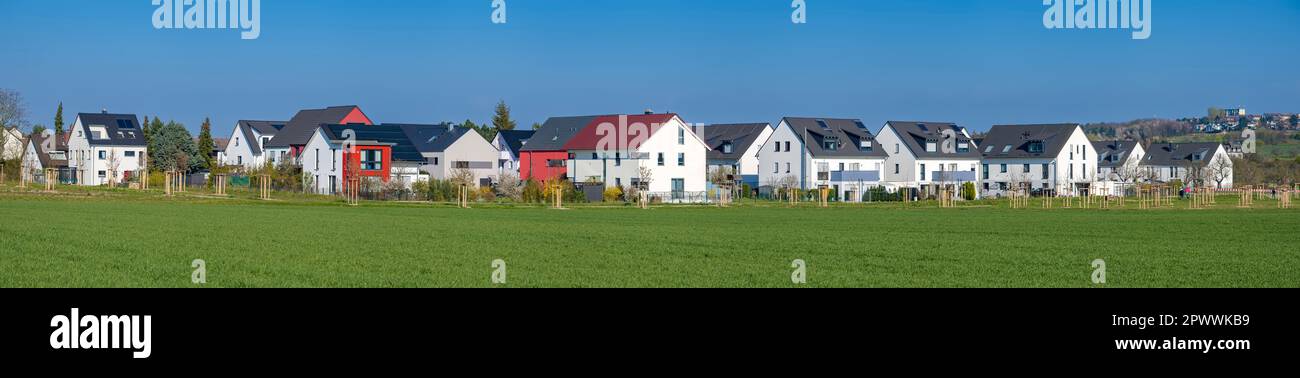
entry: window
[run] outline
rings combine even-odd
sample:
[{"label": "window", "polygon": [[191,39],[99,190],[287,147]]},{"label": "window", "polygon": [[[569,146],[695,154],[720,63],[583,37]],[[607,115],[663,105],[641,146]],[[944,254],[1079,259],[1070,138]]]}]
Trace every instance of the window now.
[{"label": "window", "polygon": [[679,153],[678,156],[678,166],[684,166],[686,165],[686,161],[685,154],[683,153]]},{"label": "window", "polygon": [[789,141],[784,142],[784,148],[786,152],[790,152],[791,150],[791,146]]},{"label": "window", "polygon": [[106,176],[106,171],[101,170],[97,172],[97,176],[101,179],[105,178]]},{"label": "window", "polygon": [[621,152],[616,152],[615,159],[615,166],[621,166]]},{"label": "window", "polygon": [[1004,173],[1004,174],[1008,172],[1008,168],[1007,164],[1001,164],[1000,167],[1000,173]]},{"label": "window", "polygon": [[1068,175],[1067,177],[1071,180],[1075,179],[1074,178],[1074,166],[1075,165],[1071,164],[1069,165],[1068,166]]},{"label": "window", "polygon": [[786,169],[785,173],[787,173],[787,174],[791,173],[791,165],[790,163],[786,163]]},{"label": "window", "polygon": [[985,151],[986,155],[987,153],[991,153],[994,147],[990,145],[991,146],[987,146]]},{"label": "window", "polygon": [[107,158],[106,155],[106,151],[102,150],[100,151],[98,151],[98,159],[100,160],[104,160]]},{"label": "window", "polygon": [[234,144],[235,146],[239,146],[239,139],[237,136],[234,140]]},{"label": "window", "polygon": [[920,164],[920,180],[925,182],[926,178],[926,164]]},{"label": "window", "polygon": [[331,171],[336,171],[337,169],[337,155],[331,153],[331,161],[332,159]]},{"label": "window", "polygon": [[243,163],[242,156],[237,156],[237,165],[243,165]]},{"label": "window", "polygon": [[845,163],[839,163],[839,171],[844,171],[845,169]]},{"label": "window", "polygon": [[733,153],[733,146],[731,142],[724,142],[721,149],[724,154],[729,154]]},{"label": "window", "polygon": [[1034,141],[1029,143],[1028,148],[1029,153],[1043,153],[1043,142],[1039,141]]},{"label": "window", "polygon": [[[983,168],[983,172],[982,176],[985,180],[989,179],[989,164],[985,164],[981,167]],[[987,190],[987,184],[985,184],[986,186],[985,190],[986,188]]]},{"label": "window", "polygon": [[861,167],[859,163],[853,163],[849,165],[849,170],[854,172],[861,171]]},{"label": "window", "polygon": [[1010,145],[1006,145],[1002,151],[1001,153],[1004,154],[1006,154],[1010,152],[1012,148],[1012,146]]},{"label": "window", "polygon": [[[315,149],[315,170],[319,171],[320,169],[320,151],[319,149]],[[319,182],[318,179],[317,182]]]},{"label": "window", "polygon": [[454,161],[453,164],[455,169],[469,169],[472,167],[471,166],[470,162],[466,161]]},{"label": "window", "polygon": [[775,145],[775,152],[781,152],[781,146],[780,142],[776,142]]},{"label": "window", "polygon": [[1042,179],[1046,180],[1050,178],[1049,176],[1050,176],[1049,164],[1042,164],[1041,168],[1042,170]]},{"label": "window", "polygon": [[967,153],[970,151],[970,147],[969,143],[962,142],[964,143],[958,143],[958,147],[957,149],[958,153]]},{"label": "window", "polygon": [[269,144],[270,138],[264,137],[263,137],[261,142],[262,146],[265,146],[268,142]]},{"label": "window", "polygon": [[894,174],[900,174],[900,164],[895,164],[894,169]]},{"label": "window", "polygon": [[1030,173],[1031,171],[1031,169],[1030,164],[1024,164],[1023,167],[1023,173]]},{"label": "window", "polygon": [[860,142],[860,149],[863,151],[869,152],[873,150],[873,145],[871,141],[869,140],[863,140],[861,141]]},{"label": "window", "polygon": [[591,155],[591,159],[594,160],[598,160],[599,158],[597,153],[593,152]]},{"label": "window", "polygon": [[125,157],[136,157],[136,151],[125,151],[124,154]]},{"label": "window", "polygon": [[568,156],[568,160],[576,160],[576,154],[574,153],[569,153]]},{"label": "window", "polygon": [[926,151],[929,152],[936,152],[937,148],[937,144],[934,142],[927,142],[926,145]]},{"label": "window", "polygon": [[780,173],[780,163],[775,163],[774,172],[774,174]]},{"label": "window", "polygon": [[685,143],[685,129],[680,127],[678,129],[678,141],[679,145],[684,145]]},{"label": "window", "polygon": [[361,170],[380,170],[382,167],[382,151],[378,150],[366,150],[362,152]]},{"label": "window", "polygon": [[663,153],[658,153],[657,158],[657,165],[660,166],[665,166],[665,158]]},{"label": "window", "polygon": [[896,143],[895,145],[894,154],[899,154],[900,152],[900,145]]},{"label": "window", "polygon": [[622,187],[622,183],[621,178],[615,178],[615,187],[621,188]]}]

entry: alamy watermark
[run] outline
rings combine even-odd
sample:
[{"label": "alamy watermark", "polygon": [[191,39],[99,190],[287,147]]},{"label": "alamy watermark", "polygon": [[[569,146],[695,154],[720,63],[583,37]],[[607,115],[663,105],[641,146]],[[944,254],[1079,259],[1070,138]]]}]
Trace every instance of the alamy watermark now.
[{"label": "alamy watermark", "polygon": [[791,4],[792,11],[791,18],[792,23],[797,24],[807,24],[807,5],[806,0],[793,0]]},{"label": "alamy watermark", "polygon": [[1093,269],[1091,276],[1091,280],[1094,285],[1104,285],[1106,282],[1106,262],[1102,259],[1096,259],[1090,264]]},{"label": "alamy watermark", "polygon": [[260,38],[260,0],[151,0],[152,5],[157,6],[151,19],[154,29],[241,29],[241,39],[254,40]]},{"label": "alamy watermark", "polygon": [[494,24],[507,24],[507,9],[506,0],[493,0],[491,4],[492,9],[491,18],[491,22]]},{"label": "alamy watermark", "polygon": [[1047,7],[1043,17],[1043,25],[1048,29],[1132,29],[1132,39],[1143,40],[1150,38],[1152,31],[1152,0],[1043,0],[1043,5]]}]

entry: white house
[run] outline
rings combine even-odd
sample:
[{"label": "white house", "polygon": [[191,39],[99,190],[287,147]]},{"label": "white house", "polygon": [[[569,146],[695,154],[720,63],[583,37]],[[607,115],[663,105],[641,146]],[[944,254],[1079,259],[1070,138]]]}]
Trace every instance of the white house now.
[{"label": "white house", "polygon": [[[472,173],[474,182],[481,186],[489,186],[500,172],[497,166],[498,150],[472,129],[445,124],[439,125],[384,124],[371,126],[351,125],[326,125],[319,127],[302,151],[301,162],[304,170],[317,194],[338,194],[349,177],[372,177],[386,182],[399,181],[406,187],[415,182],[432,179],[445,180],[452,178],[459,169]],[[345,154],[348,142],[355,146],[356,152]]]},{"label": "white house", "polygon": [[500,177],[501,171],[499,157],[503,153],[490,143],[480,134],[471,128],[454,126],[450,124],[428,125],[417,125],[403,124],[398,126],[402,128],[415,148],[423,158],[423,164],[419,167],[420,171],[427,173],[430,179],[447,180],[453,178],[460,172],[467,172],[473,176],[473,180],[481,187],[488,187]]},{"label": "white house", "polygon": [[1223,145],[1218,143],[1185,143],[1181,144],[1159,143],[1150,145],[1141,162],[1142,178],[1151,182],[1166,183],[1178,181],[1189,187],[1210,187],[1228,189],[1233,188],[1234,164]]},{"label": "white house", "polygon": [[57,136],[51,135],[47,136],[33,134],[27,143],[22,154],[22,165],[32,176],[35,181],[44,181],[45,169],[50,168],[58,170],[58,175],[55,179],[67,180],[71,177],[68,171],[67,153],[61,148],[66,148],[66,144],[59,141]]},{"label": "white house", "polygon": [[535,130],[500,130],[494,138],[492,145],[500,151],[499,164],[500,170],[502,174],[508,173],[519,174],[520,164],[520,153],[522,148],[535,133]]},{"label": "white house", "polygon": [[302,156],[305,146],[320,126],[337,124],[346,125],[373,125],[372,120],[362,112],[358,106],[353,105],[328,107],[323,109],[308,109],[299,111],[294,117],[275,133],[274,137],[269,141],[262,144],[263,154],[273,164],[280,164],[286,162],[296,164],[301,163],[300,159],[294,159]]},{"label": "white house", "polygon": [[937,195],[942,186],[954,185],[958,187],[965,183],[978,183],[982,156],[967,130],[953,123],[888,121],[878,134],[876,140],[888,155],[884,165],[883,174],[884,181],[894,186],[915,189],[930,196]]},{"label": "white house", "polygon": [[[608,186],[643,188],[650,197],[666,202],[707,202],[707,183],[706,161],[709,147],[677,114],[656,114],[648,112],[640,115],[611,115],[591,118],[587,126],[571,137],[562,148],[568,152],[568,176],[579,182],[600,182]],[[650,175],[645,177],[641,174],[643,170]]]},{"label": "white house", "polygon": [[1008,189],[1026,185],[1033,193],[1060,196],[1074,196],[1086,194],[1097,180],[1096,167],[1098,154],[1079,124],[1042,124],[1038,125],[1004,125],[994,126],[980,145],[980,151],[983,157],[981,171],[981,191],[987,196],[999,196],[1007,194]]},{"label": "white house", "polygon": [[1096,141],[1092,144],[1097,152],[1097,186],[1094,193],[1104,193],[1110,195],[1123,195],[1123,187],[1137,182],[1141,175],[1140,165],[1147,152],[1138,141]]},{"label": "white house", "polygon": [[260,121],[242,120],[237,123],[221,157],[221,161],[226,165],[241,166],[250,169],[255,169],[264,166],[266,159],[265,149],[268,143],[275,137],[279,130],[284,128],[287,122],[277,121]]},{"label": "white house", "polygon": [[759,155],[763,145],[769,140],[774,130],[770,123],[748,123],[744,124],[719,124],[711,125],[698,129],[701,136],[710,149],[708,153],[708,170],[711,172],[717,169],[729,169],[736,177],[740,183],[756,189],[760,186],[759,173],[760,166]]},{"label": "white house", "polygon": [[824,187],[832,189],[836,197],[846,201],[857,202],[865,199],[864,193],[883,185],[880,174],[888,155],[868,128],[858,119],[808,118],[785,117],[778,125],[769,139],[760,150],[759,180],[762,186],[776,189],[793,188],[808,190]]},{"label": "white house", "polygon": [[68,152],[68,165],[79,177],[78,181],[80,185],[93,186],[129,182],[147,163],[147,145],[136,114],[113,114],[103,113],[80,113],[69,129]]},{"label": "white house", "polygon": [[23,153],[25,140],[21,131],[15,127],[11,127],[0,130],[0,145],[4,154],[0,155],[0,160],[10,160],[19,158]]}]

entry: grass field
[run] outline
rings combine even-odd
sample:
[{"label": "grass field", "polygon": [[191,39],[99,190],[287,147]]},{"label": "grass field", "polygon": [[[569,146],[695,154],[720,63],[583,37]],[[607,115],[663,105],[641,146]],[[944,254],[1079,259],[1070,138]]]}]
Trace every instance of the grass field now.
[{"label": "grass field", "polygon": [[84,191],[58,195],[17,194],[10,190],[0,194],[0,287],[191,287],[192,259],[207,261],[208,287],[490,287],[491,261],[503,258],[507,263],[507,287],[791,287],[792,259],[808,261],[808,287],[1088,287],[1094,258],[1106,259],[1108,287],[1300,287],[1300,210],[1255,209],[1159,210],[1007,209],[1004,203],[981,202],[959,209],[889,205],[790,208],[774,203],[747,204],[725,209],[706,207],[667,207],[644,210],[616,207],[578,207],[568,210],[483,205],[469,211],[442,205],[389,203],[347,207],[330,200],[306,198],[271,202],[196,197],[165,199],[152,193]]}]

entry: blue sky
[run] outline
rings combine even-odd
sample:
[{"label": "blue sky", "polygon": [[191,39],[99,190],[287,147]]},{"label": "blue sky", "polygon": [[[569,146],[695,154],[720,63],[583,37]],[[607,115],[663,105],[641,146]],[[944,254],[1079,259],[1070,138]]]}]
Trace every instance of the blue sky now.
[{"label": "blue sky", "polygon": [[491,0],[262,0],[261,38],[247,42],[234,30],[155,30],[150,20],[155,8],[148,0],[4,0],[0,2],[0,86],[23,92],[33,123],[51,124],[57,102],[64,102],[67,114],[108,110],[175,119],[196,130],[203,117],[212,117],[218,137],[224,137],[238,119],[287,120],[299,109],[356,103],[379,122],[488,121],[499,98],[509,102],[522,128],[551,116],[637,112],[647,108],[680,113],[689,123],[775,122],[782,116],[850,117],[881,126],[887,119],[952,121],[977,130],[1004,123],[1118,121],[1136,118],[1200,115],[1210,106],[1246,106],[1253,112],[1300,112],[1300,0],[1155,0],[1153,33],[1149,40],[1134,40],[1122,30],[1046,30],[1042,24],[1044,8],[1040,0],[808,0],[808,24],[792,25],[790,0],[507,0],[508,24],[491,24]]}]

